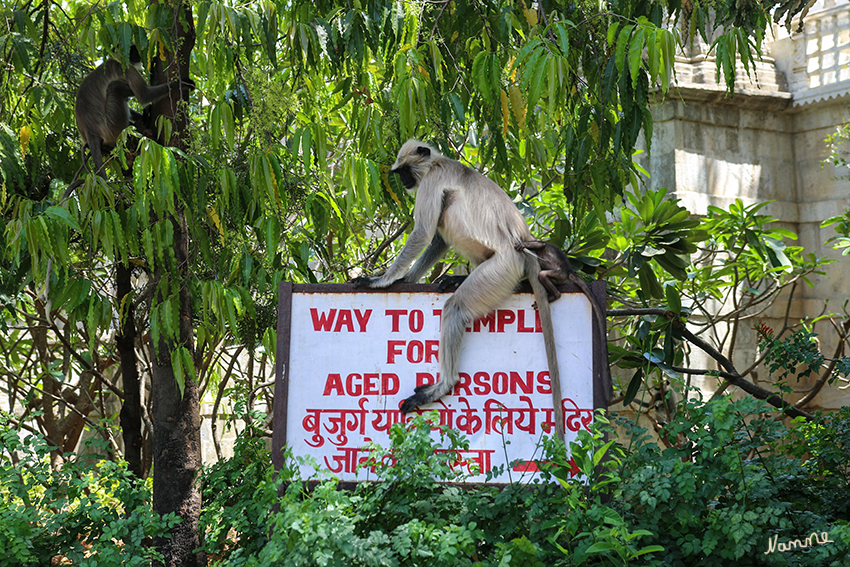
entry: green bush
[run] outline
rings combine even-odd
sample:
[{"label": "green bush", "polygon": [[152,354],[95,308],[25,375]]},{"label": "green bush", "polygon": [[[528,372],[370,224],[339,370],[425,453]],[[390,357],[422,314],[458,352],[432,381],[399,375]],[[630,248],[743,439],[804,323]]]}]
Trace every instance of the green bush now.
[{"label": "green bush", "polygon": [[151,537],[163,535],[180,520],[172,514],[162,518],[150,508],[150,489],[135,479],[123,463],[101,461],[93,464],[68,454],[69,459],[56,471],[50,465],[50,448],[42,435],[32,434],[22,439],[6,418],[0,415],[0,537],[0,567],[18,567],[32,565],[49,565],[53,557],[62,556],[74,565],[100,567],[149,565],[157,555],[148,543]]},{"label": "green bush", "polygon": [[[469,448],[466,439],[453,429],[433,426],[425,417],[416,417],[405,427],[398,423],[391,431],[391,448],[372,447],[373,460],[365,466],[375,466],[376,481],[360,482],[354,490],[342,490],[334,479],[307,485],[295,475],[295,465],[284,471],[278,479],[255,463],[269,463],[269,457],[257,442],[240,440],[233,458],[209,468],[203,478],[205,506],[201,522],[207,529],[205,549],[218,565],[237,566],[272,565],[330,565],[375,566],[420,565],[472,566],[547,565],[621,565],[659,549],[637,546],[637,539],[650,535],[647,531],[631,532],[617,512],[601,503],[602,490],[615,478],[607,467],[597,467],[612,445],[602,443],[602,432],[582,435],[581,443],[572,446],[575,465],[592,484],[571,475],[563,445],[553,441],[545,442],[543,459],[550,463],[541,482],[500,486],[465,485],[461,467],[453,467],[456,452]],[[280,482],[287,483],[280,500],[274,499]],[[440,430],[440,440],[431,439],[431,430]],[[279,502],[279,512],[272,511],[273,502]]]},{"label": "green bush", "polygon": [[794,430],[794,436],[787,444],[788,451],[796,457],[804,460],[803,467],[806,474],[805,486],[811,493],[813,499],[820,503],[823,515],[837,520],[850,521],[850,407],[845,407],[834,412],[819,414],[817,421],[802,424]]},{"label": "green bush", "polygon": [[[467,449],[466,439],[453,430],[435,427],[423,416],[393,427],[390,448],[372,447],[375,480],[344,489],[336,480],[300,479],[300,463],[288,458],[288,467],[275,475],[264,442],[254,434],[239,436],[233,457],[206,468],[201,478],[204,504],[200,521],[210,565],[233,566],[531,566],[842,566],[850,554],[847,450],[850,445],[850,408],[822,416],[815,422],[784,424],[771,409],[750,398],[735,401],[721,398],[708,401],[688,400],[661,432],[662,444],[627,420],[617,419],[627,434],[618,439],[602,415],[570,445],[569,458],[562,444],[548,437],[542,441],[543,472],[539,481],[496,486],[467,484],[453,452]],[[36,434],[23,438],[3,420],[0,425],[0,566],[48,565],[53,557],[62,556],[75,565],[149,565],[155,554],[147,542],[179,521],[173,516],[161,518],[150,509],[150,490],[133,479],[123,464],[72,459],[53,471],[47,442]],[[803,541],[813,533],[826,534],[831,541],[788,551],[784,546],[796,540]],[[439,429],[441,438],[433,441],[431,431]]]},{"label": "green bush", "polygon": [[[836,513],[836,502],[847,503],[846,480],[837,470],[846,470],[847,455],[823,448],[818,460],[802,462],[801,436],[806,436],[815,447],[821,444],[814,438],[829,439],[838,431],[835,419],[815,425],[796,424],[790,431],[780,419],[761,416],[761,412],[775,416],[775,412],[759,401],[748,397],[737,401],[721,398],[706,402],[690,399],[660,433],[669,446],[663,449],[631,422],[621,421],[631,441],[621,471],[622,480],[615,489],[613,503],[633,527],[653,532],[652,542],[663,547],[662,564],[672,566],[733,565],[846,565],[849,550],[847,521]],[[799,551],[767,553],[770,540],[785,542],[806,538],[813,532],[827,532],[834,542]],[[847,428],[846,412],[842,426]]]},{"label": "green bush", "polygon": [[[750,398],[735,401],[721,397],[706,403],[689,399],[661,432],[667,447],[627,420],[618,419],[627,434],[618,440],[604,418],[598,416],[592,432],[581,431],[568,456],[563,446],[550,438],[543,441],[544,477],[537,483],[488,486],[462,484],[463,475],[452,468],[452,451],[466,449],[464,437],[442,427],[442,440],[431,440],[432,425],[421,417],[393,429],[390,449],[373,448],[376,481],[359,483],[353,490],[342,489],[334,479],[308,484],[298,478],[294,462],[276,482],[269,471],[269,457],[258,441],[240,441],[234,458],[211,467],[206,473],[204,523],[208,528],[206,550],[222,565],[380,565],[561,566],[597,565],[732,566],[766,565],[845,566],[850,548],[850,529],[846,520],[850,410],[833,413],[814,423],[794,422],[790,428],[769,408]],[[826,533],[832,542],[786,552],[777,547],[808,536]],[[280,498],[276,497],[279,482],[287,483]]]}]

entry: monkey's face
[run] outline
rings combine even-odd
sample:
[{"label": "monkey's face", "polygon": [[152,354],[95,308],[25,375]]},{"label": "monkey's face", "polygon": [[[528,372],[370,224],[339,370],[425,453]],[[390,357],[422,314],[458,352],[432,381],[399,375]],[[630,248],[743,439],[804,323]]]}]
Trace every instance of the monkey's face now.
[{"label": "monkey's face", "polygon": [[391,168],[390,173],[398,174],[403,185],[409,190],[414,189],[427,172],[429,170],[432,159],[432,149],[428,146],[416,140],[408,140],[402,147],[399,153],[396,161]]},{"label": "monkey's face", "polygon": [[409,165],[405,164],[389,171],[391,172],[389,173],[398,174],[402,183],[406,189],[411,190],[417,185],[417,181],[413,174]]}]

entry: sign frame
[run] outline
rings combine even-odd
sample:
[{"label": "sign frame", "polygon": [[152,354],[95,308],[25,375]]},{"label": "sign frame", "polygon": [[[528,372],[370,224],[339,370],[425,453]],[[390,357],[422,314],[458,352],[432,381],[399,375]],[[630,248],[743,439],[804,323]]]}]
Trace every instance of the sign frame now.
[{"label": "sign frame", "polygon": [[[287,443],[287,416],[289,397],[289,380],[292,313],[292,298],[295,293],[309,294],[313,293],[330,294],[377,293],[381,294],[404,293],[438,293],[438,284],[416,284],[398,283],[382,289],[375,289],[356,287],[352,284],[296,284],[283,280],[279,286],[278,305],[277,340],[275,362],[275,380],[272,431],[272,461],[276,472],[284,468],[284,449]],[[607,410],[612,394],[612,385],[602,370],[608,365],[607,338],[600,336],[596,310],[592,309],[592,397],[594,410]],[[606,305],[606,283],[597,279],[589,284],[592,293],[601,307]],[[578,294],[585,296],[578,287],[572,284],[563,284],[557,287],[562,294]],[[531,293],[531,287],[524,281],[515,293]],[[603,327],[607,329],[607,322],[603,320]]]}]

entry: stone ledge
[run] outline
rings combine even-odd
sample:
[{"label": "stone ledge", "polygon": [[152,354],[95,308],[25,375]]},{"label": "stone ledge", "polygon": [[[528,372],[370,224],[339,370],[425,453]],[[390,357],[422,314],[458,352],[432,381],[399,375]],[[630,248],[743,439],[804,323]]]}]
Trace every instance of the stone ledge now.
[{"label": "stone ledge", "polygon": [[793,98],[790,93],[778,91],[773,92],[750,89],[740,89],[730,94],[723,85],[700,84],[702,85],[673,85],[666,96],[662,96],[657,90],[654,94],[655,98],[654,103],[659,103],[671,100],[677,100],[738,107],[738,108],[776,112],[787,111],[793,105]]},{"label": "stone ledge", "polygon": [[799,91],[794,97],[793,107],[800,111],[799,107],[814,104],[820,102],[838,102],[839,100],[846,99],[850,93],[850,81],[843,81],[819,87],[807,89]]}]

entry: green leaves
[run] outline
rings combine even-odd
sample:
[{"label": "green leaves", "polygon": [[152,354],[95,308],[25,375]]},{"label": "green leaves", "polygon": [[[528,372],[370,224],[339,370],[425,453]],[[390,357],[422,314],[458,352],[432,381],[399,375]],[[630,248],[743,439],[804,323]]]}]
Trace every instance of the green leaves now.
[{"label": "green leaves", "polygon": [[[0,490],[5,495],[0,507],[0,543],[4,551],[0,559],[1,566],[36,565],[50,564],[52,557],[61,555],[76,564],[85,565],[95,556],[99,565],[141,567],[162,556],[149,545],[150,538],[162,536],[181,520],[173,514],[162,516],[152,510],[150,489],[127,471],[126,463],[79,458],[69,454],[60,470],[53,470],[48,463],[52,448],[41,434],[29,434],[23,439],[5,416],[0,416],[0,437],[4,450],[0,455]],[[85,446],[88,455],[97,455],[97,437],[90,437]],[[13,450],[17,454],[14,462],[9,456]]]},{"label": "green leaves", "polygon": [[754,55],[761,56],[760,46],[761,42],[760,36],[753,38],[740,28],[732,28],[717,37],[711,46],[716,55],[716,64],[718,81],[722,73],[727,87],[732,92],[737,76],[737,67],[738,63],[742,64],[746,73],[750,74],[750,69],[756,65]]},{"label": "green leaves", "polygon": [[656,191],[648,190],[642,196],[632,192],[627,192],[626,196],[631,207],[622,211],[623,221],[618,239],[621,244],[626,244],[626,234],[633,245],[626,253],[629,274],[639,277],[641,291],[648,298],[664,299],[665,294],[650,263],[655,263],[676,279],[682,282],[688,278],[687,269],[690,265],[690,255],[697,250],[696,243],[706,238],[705,230],[696,230],[700,224],[699,220],[690,218],[690,213],[674,200],[666,199],[666,189]]},{"label": "green leaves", "polygon": [[188,378],[196,382],[197,378],[195,372],[195,366],[191,354],[187,348],[181,345],[171,351],[171,365],[181,398],[183,397],[185,389],[186,379]]},{"label": "green leaves", "polygon": [[641,70],[645,71],[652,83],[660,82],[662,93],[666,93],[672,79],[675,48],[680,42],[677,28],[658,28],[645,17],[640,16],[635,23],[623,26],[618,22],[612,23],[608,30],[608,43],[615,46],[615,62],[617,70],[622,74],[627,70],[631,80],[632,88],[636,88]]},{"label": "green leaves", "polygon": [[473,61],[472,70],[472,78],[477,89],[482,95],[485,101],[490,104],[495,104],[497,101],[497,96],[501,79],[501,65],[496,54],[484,51],[480,51]]},{"label": "green leaves", "polygon": [[795,267],[788,255],[800,257],[801,248],[787,245],[782,239],[786,238],[796,240],[796,234],[786,229],[768,226],[778,220],[768,215],[757,214],[761,209],[771,204],[771,201],[745,206],[739,198],[725,211],[713,206],[708,207],[709,215],[705,223],[706,228],[723,247],[733,253],[742,252],[740,261],[758,272],[767,272],[777,277],[782,273],[791,273]]},{"label": "green leaves", "polygon": [[[776,382],[783,382],[788,375],[796,376],[798,380],[818,373],[828,360],[820,351],[816,334],[809,329],[805,328],[800,329],[783,338],[774,335],[774,331],[765,325],[760,325],[757,329],[760,346],[766,353],[765,361],[770,374]],[[850,364],[850,357],[842,357],[835,360],[837,373],[846,375]],[[833,373],[829,378],[830,384],[838,377]]]}]

